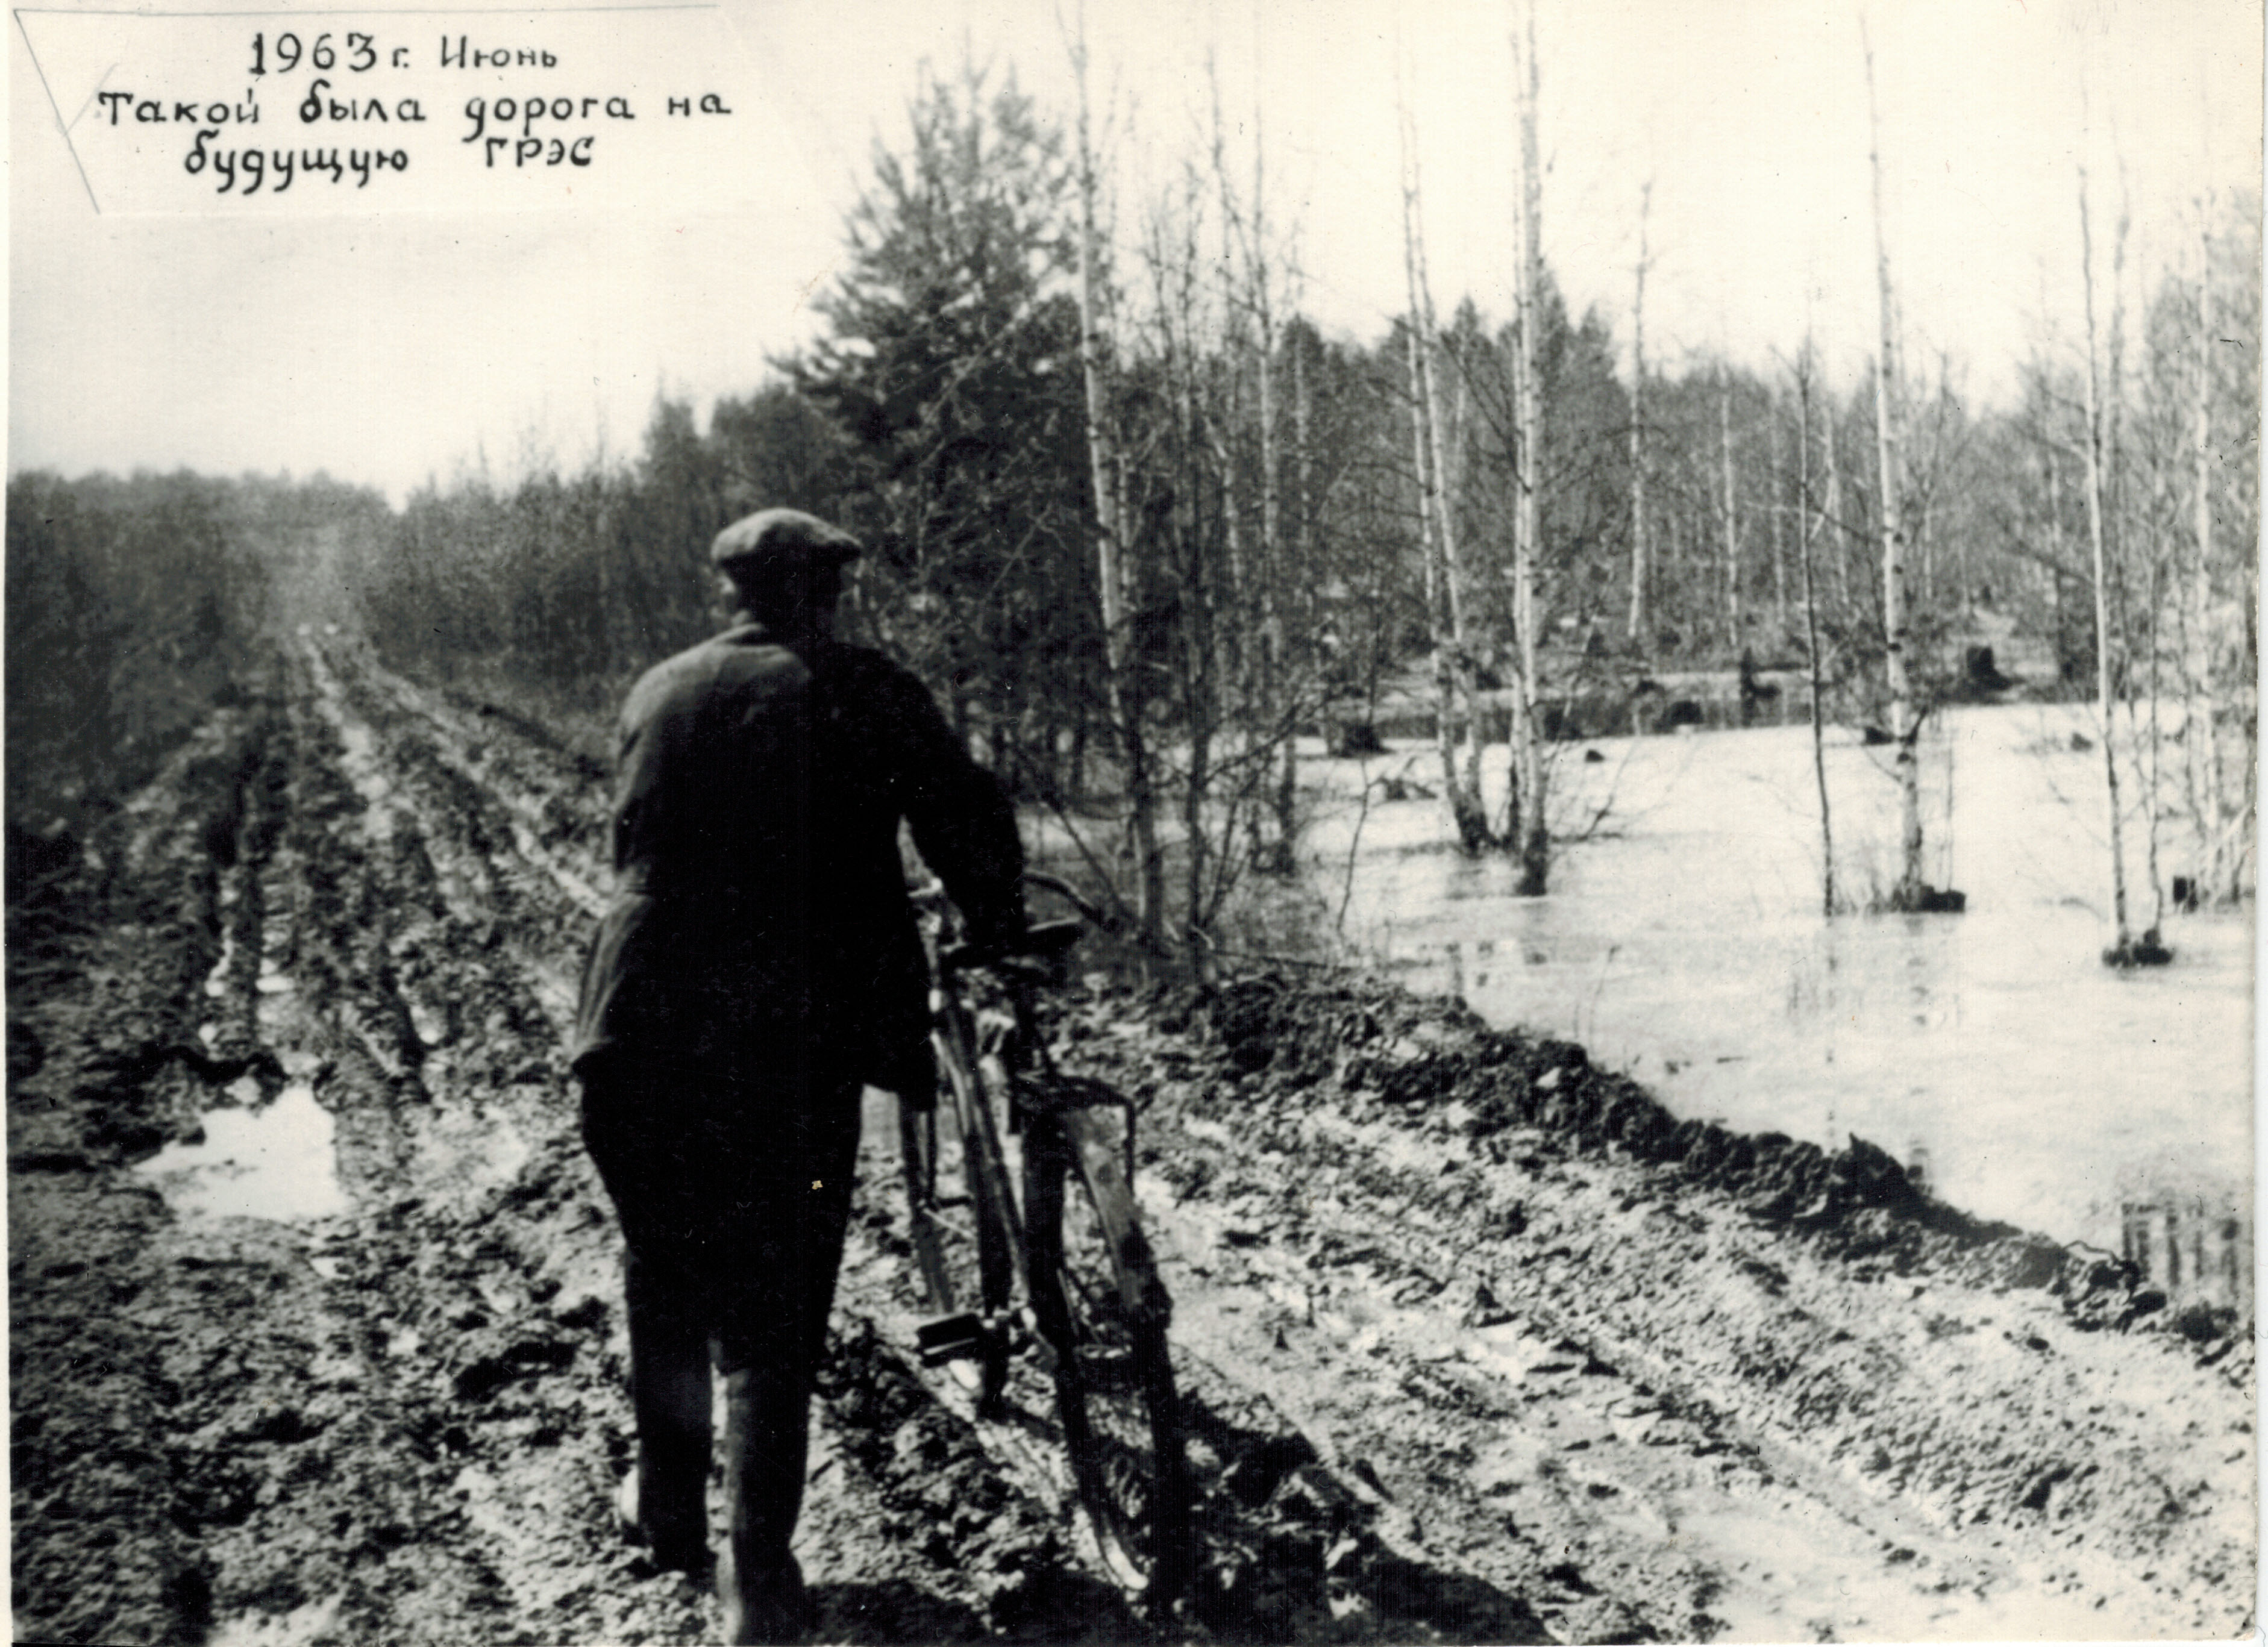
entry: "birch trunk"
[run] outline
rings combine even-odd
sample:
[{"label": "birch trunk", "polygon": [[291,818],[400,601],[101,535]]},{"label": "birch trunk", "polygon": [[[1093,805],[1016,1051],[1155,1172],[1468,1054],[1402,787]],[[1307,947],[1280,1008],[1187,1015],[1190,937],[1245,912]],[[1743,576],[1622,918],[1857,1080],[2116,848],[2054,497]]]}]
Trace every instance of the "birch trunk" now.
[{"label": "birch trunk", "polygon": [[1086,80],[1086,49],[1082,9],[1071,49],[1079,96],[1078,131],[1079,206],[1079,288],[1080,352],[1091,480],[1097,519],[1097,570],[1104,634],[1107,698],[1122,746],[1128,809],[1128,839],[1136,879],[1136,916],[1143,938],[1154,950],[1163,948],[1165,903],[1163,864],[1157,833],[1155,786],[1145,736],[1143,697],[1135,673],[1130,614],[1131,547],[1125,535],[1120,460],[1108,423],[1105,363],[1099,317],[1098,174],[1091,142]]},{"label": "birch trunk", "polygon": [[1405,269],[1411,301],[1410,358],[1418,423],[1419,474],[1432,537],[1433,599],[1428,605],[1432,625],[1438,700],[1437,738],[1442,764],[1445,798],[1462,849],[1475,854],[1496,844],[1476,787],[1469,787],[1457,761],[1457,723],[1460,702],[1467,717],[1475,714],[1471,667],[1464,621],[1462,577],[1447,470],[1447,445],[1432,360],[1435,330],[1423,247],[1420,176],[1414,133],[1405,102],[1403,112]]},{"label": "birch trunk", "polygon": [[1803,370],[1799,375],[1799,552],[1809,683],[1809,710],[1815,775],[1818,798],[1822,844],[1822,915],[1830,919],[1838,913],[1830,802],[1823,750],[1823,695],[1812,553],[1817,518],[1811,507],[1810,455],[1810,351],[1807,348]]},{"label": "birch trunk", "polygon": [[1631,563],[1630,602],[1626,636],[1633,646],[1645,650],[1647,582],[1646,496],[1643,434],[1643,400],[1646,373],[1644,343],[1644,296],[1648,261],[1648,226],[1652,180],[1641,190],[1640,249],[1635,273],[1633,313],[1633,372],[1631,396],[1630,452],[1631,497]]},{"label": "birch trunk", "polygon": [[[1466,703],[1462,745],[1466,778],[1466,790],[1476,806],[1481,805],[1483,755],[1487,739],[1476,670],[1473,665],[1469,643],[1461,638],[1458,655],[1461,661],[1459,685]],[[1435,422],[1436,473],[1442,484],[1441,515],[1446,521],[1453,513],[1450,460],[1458,449],[1458,435],[1469,426],[1469,381],[1462,371],[1455,375],[1454,408],[1449,418]],[[1462,597],[1455,614],[1460,637],[1466,636]]]},{"label": "birch trunk", "polygon": [[1538,710],[1540,642],[1535,597],[1536,569],[1541,548],[1539,462],[1543,423],[1537,355],[1543,283],[1540,241],[1541,180],[1537,124],[1540,71],[1535,48],[1535,11],[1532,0],[1526,9],[1525,52],[1517,33],[1513,40],[1521,160],[1521,181],[1516,279],[1519,313],[1517,490],[1518,499],[1513,567],[1515,621],[1520,659],[1511,732],[1516,751],[1519,807],[1510,820],[1522,864],[1517,893],[1535,897],[1548,890],[1550,843]]},{"label": "birch trunk", "polygon": [[1211,951],[1204,930],[1211,861],[1205,802],[1211,781],[1211,743],[1219,716],[1212,662],[1213,592],[1201,534],[1192,530],[1188,536],[1188,592],[1191,615],[1189,748],[1182,809],[1185,843],[1185,933],[1191,965],[1200,983],[1211,982]]},{"label": "birch trunk", "polygon": [[2212,643],[2212,560],[2213,540],[2212,420],[2213,308],[2211,277],[2213,243],[2209,227],[2200,232],[2192,416],[2192,527],[2196,556],[2186,580],[2185,664],[2186,689],[2184,749],[2198,843],[2197,876],[2204,886],[2201,898],[2218,897],[2224,885],[2224,770],[2217,732],[2219,710]]},{"label": "birch trunk", "polygon": [[2100,729],[2104,761],[2108,814],[2113,942],[2104,960],[2122,964],[2132,952],[2123,857],[2123,820],[2115,743],[2114,695],[2104,524],[2102,457],[2103,430],[2097,357],[2091,231],[2085,166],[2080,169],[2080,208],[2087,358],[2085,393],[2087,505],[2093,578]]},{"label": "birch trunk", "polygon": [[1852,558],[1844,533],[1842,479],[1835,402],[1830,395],[1822,424],[1822,443],[1825,474],[1822,490],[1822,511],[1830,534],[1837,592],[1842,609],[1847,616],[1852,609],[1850,562]]},{"label": "birch trunk", "polygon": [[[1212,956],[1202,933],[1211,856],[1204,808],[1211,777],[1211,745],[1222,718],[1219,646],[1215,633],[1219,593],[1197,501],[1203,482],[1194,340],[1185,335],[1181,347],[1174,346],[1167,320],[1168,364],[1175,389],[1182,475],[1173,513],[1185,546],[1187,592],[1191,615],[1188,650],[1189,719],[1188,766],[1182,806],[1186,846],[1184,884],[1190,959],[1200,982],[1210,981]],[[1194,295],[1184,289],[1183,312],[1195,309]],[[1194,268],[1194,247],[1188,268]]]},{"label": "birch trunk", "polygon": [[[1209,420],[1210,440],[1219,480],[1225,572],[1219,600],[1222,610],[1233,614],[1245,611],[1251,590],[1250,557],[1246,549],[1244,488],[1231,434],[1241,408],[1240,380],[1232,358],[1222,390],[1219,418]],[[1234,701],[1231,715],[1243,722],[1248,735],[1256,702],[1256,652],[1240,622],[1219,625],[1216,635],[1223,651],[1221,676]]]},{"label": "birch trunk", "polygon": [[[2146,880],[2153,908],[2140,945],[2153,961],[2162,957],[2164,891],[2159,856],[2158,802],[2161,777],[2159,561],[2151,552],[2146,607],[2149,662],[2146,743],[2133,704],[2132,660],[2136,654],[2124,569],[2114,581],[2120,651],[2131,671],[2125,696],[2135,782],[2140,793]],[[2108,392],[2105,410],[2105,511],[2111,526],[2110,540],[2115,567],[2132,569],[2136,548],[2146,548],[2149,528],[2138,527],[2129,463],[2124,455],[2124,343],[2126,316],[2125,256],[2131,231],[2131,207],[2122,164],[2120,210],[2114,241],[2112,303],[2108,349]],[[2160,513],[2154,507],[2146,518],[2154,522]]]},{"label": "birch trunk", "polygon": [[1766,535],[1771,547],[1775,628],[1773,644],[1777,649],[1788,630],[1788,604],[1786,545],[1783,540],[1784,504],[1779,500],[1784,494],[1785,481],[1776,409],[1768,414],[1768,484],[1772,500],[1768,508]]},{"label": "birch trunk", "polygon": [[2159,565],[2153,556],[2147,614],[2150,655],[2148,721],[2146,744],[2146,764],[2137,778],[2144,794],[2145,866],[2152,902],[2152,916],[2145,935],[2147,941],[2159,943],[2165,914],[2166,894],[2160,853],[2158,817],[2162,783],[2162,732],[2160,713],[2161,694],[2161,617],[2163,602]]},{"label": "birch trunk", "polygon": [[1296,834],[1297,754],[1295,717],[1289,688],[1288,651],[1282,606],[1285,593],[1281,489],[1278,467],[1275,374],[1276,335],[1271,290],[1272,276],[1266,238],[1263,131],[1256,108],[1253,221],[1250,261],[1256,308],[1261,503],[1261,537],[1257,569],[1263,651],[1264,730],[1276,739],[1274,783],[1270,795],[1276,828],[1263,865],[1276,873],[1288,873],[1292,868]]},{"label": "birch trunk", "polygon": [[1878,512],[1881,547],[1886,685],[1890,696],[1895,769],[1900,794],[1900,873],[1888,900],[1892,908],[1918,909],[1925,901],[1918,751],[1920,718],[1914,707],[1910,670],[1911,628],[1907,611],[1905,495],[1903,473],[1894,295],[1885,233],[1879,128],[1871,46],[1866,48],[1870,120],[1870,161],[1877,279],[1879,345],[1875,375],[1876,438],[1880,491]]},{"label": "birch trunk", "polygon": [[1742,647],[1736,476],[1730,433],[1730,382],[1728,374],[1719,379],[1719,408],[1721,478],[1721,515],[1728,650],[1737,654]]}]

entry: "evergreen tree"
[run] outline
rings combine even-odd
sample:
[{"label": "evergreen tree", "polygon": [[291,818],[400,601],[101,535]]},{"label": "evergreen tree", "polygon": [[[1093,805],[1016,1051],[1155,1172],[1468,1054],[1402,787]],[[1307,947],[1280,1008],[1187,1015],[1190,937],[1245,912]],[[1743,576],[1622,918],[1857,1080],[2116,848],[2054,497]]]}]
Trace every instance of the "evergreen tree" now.
[{"label": "evergreen tree", "polygon": [[872,607],[887,640],[941,690],[958,724],[988,733],[996,761],[1012,770],[1028,760],[1049,776],[1055,716],[1086,700],[1095,633],[1083,555],[1089,515],[1066,176],[1061,133],[1008,78],[996,88],[974,68],[954,83],[926,79],[909,108],[910,142],[902,152],[877,145],[873,182],[849,217],[847,268],[815,303],[831,333],[785,366],[797,387],[833,420],[850,458],[841,513],[871,544]]}]

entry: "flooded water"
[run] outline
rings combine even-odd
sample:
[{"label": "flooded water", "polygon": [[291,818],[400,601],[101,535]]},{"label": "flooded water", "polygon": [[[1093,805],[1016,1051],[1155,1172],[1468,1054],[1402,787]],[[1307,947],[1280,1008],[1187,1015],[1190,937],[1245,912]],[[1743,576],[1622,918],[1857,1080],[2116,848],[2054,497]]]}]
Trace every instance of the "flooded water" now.
[{"label": "flooded water", "polygon": [[[338,1180],[334,1147],[335,1123],[306,1085],[295,1083],[263,1108],[232,1107],[209,1111],[202,1118],[204,1138],[200,1143],[172,1143],[136,1168],[151,1177],[176,1213],[297,1221],[344,1214],[350,1205]],[[232,1094],[247,1106],[257,1103],[258,1084],[247,1077]]]},{"label": "flooded water", "polygon": [[[2143,1206],[2176,1207],[2191,1232],[2251,1209],[2254,931],[2250,913],[2169,915],[2171,967],[2122,974],[2101,965],[2110,896],[2100,753],[2072,746],[2097,733],[2086,710],[2026,706],[1953,710],[1925,751],[1927,879],[1969,894],[1964,915],[1822,917],[1820,825],[1808,727],[1779,727],[1561,746],[1553,778],[1556,833],[1589,835],[1560,848],[1546,898],[1513,897],[1514,865],[1456,852],[1439,800],[1355,801],[1366,782],[1399,774],[1437,789],[1438,761],[1416,743],[1366,761],[1314,762],[1307,776],[1331,789],[1308,842],[1315,867],[1297,912],[1275,910],[1278,942],[1294,926],[1330,930],[1422,989],[1459,993],[1486,1018],[1582,1041],[1599,1064],[1632,1073],[1678,1114],[1837,1144],[1853,1132],[1923,1167],[1943,1197],[1973,1212],[2118,1250]],[[1842,732],[1827,751],[1839,879],[1859,901],[1895,879],[1896,793],[1886,762]],[[2128,820],[2129,895],[2137,930],[2152,917],[2139,819]],[[2164,825],[2163,875],[2190,872],[2186,825]],[[1487,768],[1500,784],[1505,750],[1496,748]]]}]

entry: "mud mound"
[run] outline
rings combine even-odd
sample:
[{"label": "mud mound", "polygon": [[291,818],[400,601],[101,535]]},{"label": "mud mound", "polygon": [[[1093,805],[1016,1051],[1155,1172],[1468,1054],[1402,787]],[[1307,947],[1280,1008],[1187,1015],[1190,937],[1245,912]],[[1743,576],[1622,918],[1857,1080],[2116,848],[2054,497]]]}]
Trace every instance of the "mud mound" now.
[{"label": "mud mound", "polygon": [[[1465,1136],[1485,1143],[1517,1129],[1535,1130],[1552,1150],[1576,1155],[1614,1156],[1674,1170],[1694,1185],[1737,1200],[1757,1223],[1808,1239],[1820,1252],[1905,1276],[1929,1271],[1985,1286],[2042,1289],[2059,1298],[2075,1326],[2124,1329],[2164,1306],[2164,1298],[2127,1261],[1971,1217],[1917,1187],[1890,1154],[1855,1135],[1837,1152],[1778,1133],[1740,1134],[1714,1123],[1678,1119],[1633,1079],[1592,1067],[1584,1048],[1567,1041],[1489,1028],[1462,1004],[1418,998],[1369,982],[1310,986],[1272,976],[1234,981],[1210,1004],[1210,1026],[1229,1069],[1246,1077],[1265,1073],[1272,1088],[1307,1086],[1328,1077],[1351,1096],[1412,1115],[1455,1105]],[[1488,1145],[1495,1159],[1508,1158],[1501,1142]]]}]

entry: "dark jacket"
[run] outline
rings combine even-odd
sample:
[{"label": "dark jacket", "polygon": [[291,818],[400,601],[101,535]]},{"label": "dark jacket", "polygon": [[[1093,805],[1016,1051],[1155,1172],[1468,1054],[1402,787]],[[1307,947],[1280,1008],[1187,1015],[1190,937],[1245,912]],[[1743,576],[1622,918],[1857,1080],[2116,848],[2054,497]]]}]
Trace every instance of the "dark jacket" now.
[{"label": "dark jacket", "polygon": [[979,938],[998,940],[1021,930],[1021,851],[1012,807],[996,781],[972,761],[917,679],[876,651],[829,641],[786,643],[747,621],[654,667],[632,688],[621,714],[612,839],[618,886],[585,967],[572,1058],[579,1070],[600,1055],[728,1077],[835,1084],[852,1077],[901,1092],[928,1090],[926,968],[906,893],[897,831],[902,818]]}]

